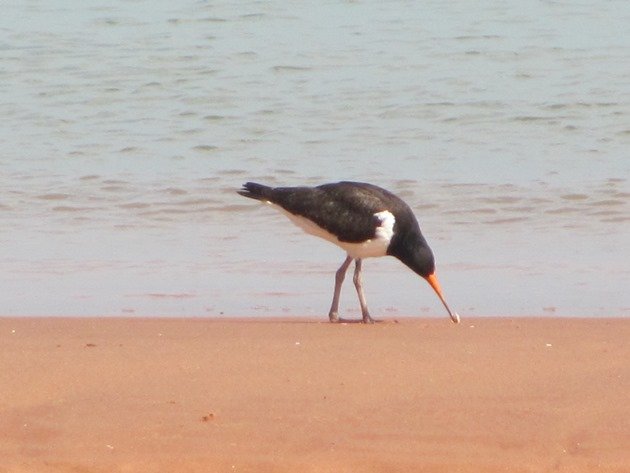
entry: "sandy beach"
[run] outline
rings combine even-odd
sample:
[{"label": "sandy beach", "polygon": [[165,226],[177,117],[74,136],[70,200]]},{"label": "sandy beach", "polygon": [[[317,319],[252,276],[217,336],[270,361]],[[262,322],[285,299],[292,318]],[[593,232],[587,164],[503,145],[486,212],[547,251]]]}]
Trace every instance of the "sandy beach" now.
[{"label": "sandy beach", "polygon": [[630,472],[630,319],[467,318],[457,327],[445,319],[398,319],[371,326],[296,319],[239,319],[0,318],[0,472],[550,472]]}]

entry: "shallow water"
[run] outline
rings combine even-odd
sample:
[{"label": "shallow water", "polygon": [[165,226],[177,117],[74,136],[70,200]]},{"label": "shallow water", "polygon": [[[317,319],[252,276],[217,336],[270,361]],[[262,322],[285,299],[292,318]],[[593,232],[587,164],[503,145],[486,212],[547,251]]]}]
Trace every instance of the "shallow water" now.
[{"label": "shallow water", "polygon": [[[567,3],[547,2],[525,7],[516,1],[474,5],[468,2],[428,3],[421,10],[406,2],[380,3],[337,2],[288,8],[281,2],[180,2],[113,2],[70,8],[61,3],[3,6],[0,81],[3,150],[0,160],[0,247],[2,314],[33,315],[326,315],[331,296],[334,272],[344,257],[341,251],[294,228],[283,217],[234,193],[246,179],[280,185],[316,184],[344,179],[368,181],[392,189],[411,204],[437,257],[439,275],[449,302],[462,314],[629,316],[630,146],[630,7],[625,1]],[[391,316],[443,314],[443,310],[428,286],[394,259],[367,260],[364,278],[372,313]],[[358,315],[356,297],[348,284],[341,304],[349,315]]]}]

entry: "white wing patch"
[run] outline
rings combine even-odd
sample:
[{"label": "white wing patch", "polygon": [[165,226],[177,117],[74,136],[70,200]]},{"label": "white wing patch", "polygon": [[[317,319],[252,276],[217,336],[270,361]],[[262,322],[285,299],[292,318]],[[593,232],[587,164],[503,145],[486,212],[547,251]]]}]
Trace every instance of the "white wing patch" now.
[{"label": "white wing patch", "polygon": [[268,202],[273,207],[277,209],[287,216],[293,223],[307,233],[322,238],[335,244],[343,249],[350,256],[355,259],[385,256],[390,242],[394,234],[395,216],[387,210],[375,213],[374,216],[380,221],[380,225],[375,229],[375,237],[360,243],[350,243],[340,241],[337,237],[305,217],[295,215],[272,203]]},{"label": "white wing patch", "polygon": [[394,234],[395,216],[390,212],[386,210],[374,214],[381,222],[380,226],[376,228],[376,238],[381,239],[387,242],[388,246]]}]

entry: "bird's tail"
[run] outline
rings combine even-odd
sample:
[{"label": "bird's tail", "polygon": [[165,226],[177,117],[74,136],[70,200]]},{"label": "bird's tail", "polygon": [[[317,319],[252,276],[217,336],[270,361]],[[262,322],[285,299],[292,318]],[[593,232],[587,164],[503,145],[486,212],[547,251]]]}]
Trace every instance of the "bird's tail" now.
[{"label": "bird's tail", "polygon": [[271,187],[256,183],[250,182],[246,182],[238,192],[242,196],[258,200],[265,201],[270,200],[271,194],[273,189]]}]

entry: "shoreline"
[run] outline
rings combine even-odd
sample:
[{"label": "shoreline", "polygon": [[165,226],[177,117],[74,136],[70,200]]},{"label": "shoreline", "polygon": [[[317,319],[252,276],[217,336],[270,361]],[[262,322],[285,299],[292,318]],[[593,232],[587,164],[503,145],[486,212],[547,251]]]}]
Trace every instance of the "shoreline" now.
[{"label": "shoreline", "polygon": [[626,401],[630,386],[630,320],[622,318],[506,317],[471,317],[454,326],[446,317],[388,319],[383,323],[368,326],[358,323],[330,324],[326,318],[161,318],[163,317],[0,317],[0,472],[142,471],[371,472],[404,471],[448,472],[627,471],[630,467],[630,407]]}]

